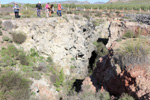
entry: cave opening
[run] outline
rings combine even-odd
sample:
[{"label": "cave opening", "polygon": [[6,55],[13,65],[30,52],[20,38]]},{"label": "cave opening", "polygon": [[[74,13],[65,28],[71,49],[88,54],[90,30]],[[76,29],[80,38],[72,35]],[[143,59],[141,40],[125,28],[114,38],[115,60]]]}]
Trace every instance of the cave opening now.
[{"label": "cave opening", "polygon": [[74,83],[73,84],[72,89],[75,89],[76,92],[80,92],[81,90],[82,83],[84,79],[76,79]]},{"label": "cave opening", "polygon": [[93,51],[91,54],[91,56],[89,60],[89,64],[88,68],[89,72],[93,71],[95,62],[97,57],[97,55],[96,51]]},{"label": "cave opening", "polygon": [[86,32],[86,28],[83,28],[83,32]]},{"label": "cave opening", "polygon": [[107,44],[109,39],[105,38],[98,38],[97,42],[102,42],[105,46]]}]

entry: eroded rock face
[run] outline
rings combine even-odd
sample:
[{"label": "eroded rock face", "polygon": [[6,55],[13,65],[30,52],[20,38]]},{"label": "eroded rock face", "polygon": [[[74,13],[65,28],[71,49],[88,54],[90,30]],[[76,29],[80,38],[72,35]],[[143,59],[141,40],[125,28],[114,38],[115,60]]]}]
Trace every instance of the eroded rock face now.
[{"label": "eroded rock face", "polygon": [[[93,24],[91,23],[86,19],[81,17],[82,20],[75,19],[73,16],[68,16],[65,18],[53,18],[47,19],[43,18],[39,19],[24,19],[15,21],[11,21],[16,27],[12,30],[17,31],[21,31],[25,32],[27,36],[27,40],[20,46],[26,50],[24,51],[28,51],[32,48],[35,48],[38,52],[44,56],[51,56],[53,59],[54,63],[55,63],[61,66],[64,70],[66,75],[72,75],[79,79],[83,78],[87,75],[88,69],[87,67],[89,62],[89,58],[91,57],[91,52],[95,50],[93,43],[93,42],[97,40],[99,36],[98,32],[95,32]],[[70,68],[71,66],[75,66],[74,72],[70,73]]]},{"label": "eroded rock face", "polygon": [[33,83],[31,87],[31,91],[33,94],[30,98],[30,100],[35,100],[33,99],[40,100],[57,100],[58,93],[55,91],[55,88],[52,84],[51,86],[51,82],[45,78],[43,76],[42,78],[43,79],[37,80],[30,79],[34,82]]},{"label": "eroded rock face", "polygon": [[114,95],[120,95],[123,93],[127,93],[133,96],[138,99],[143,100],[149,99],[150,91],[149,85],[150,81],[150,76],[149,71],[150,67],[148,62],[144,62],[140,64],[130,64],[123,69],[120,67],[122,66],[120,60],[122,58],[117,58],[115,54],[113,55],[109,54],[103,57],[102,56],[102,60],[98,61],[96,69],[95,69],[91,78],[92,78],[97,81],[97,83],[104,87],[107,90]]}]

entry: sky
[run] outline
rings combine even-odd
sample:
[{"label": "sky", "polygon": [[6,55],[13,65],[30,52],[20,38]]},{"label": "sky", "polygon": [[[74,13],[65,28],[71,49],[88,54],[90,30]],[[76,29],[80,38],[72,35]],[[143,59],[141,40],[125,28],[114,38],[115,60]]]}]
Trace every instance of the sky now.
[{"label": "sky", "polygon": [[[36,3],[40,1],[42,3],[50,2],[57,1],[67,1],[65,0],[0,0],[1,4],[6,4],[12,2],[26,3]],[[89,1],[90,3],[99,2],[106,2],[110,0],[77,0],[80,1]]]}]

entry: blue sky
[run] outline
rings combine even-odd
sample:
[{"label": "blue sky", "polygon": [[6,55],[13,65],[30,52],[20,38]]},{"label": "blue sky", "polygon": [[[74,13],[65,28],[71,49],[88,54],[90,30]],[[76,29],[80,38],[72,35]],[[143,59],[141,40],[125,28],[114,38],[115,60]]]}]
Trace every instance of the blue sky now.
[{"label": "blue sky", "polygon": [[[27,3],[37,3],[39,1],[42,3],[56,1],[66,1],[64,0],[0,0],[1,3],[4,4],[12,2],[16,2]],[[80,1],[88,1],[92,3],[95,2],[106,2],[110,0],[77,0]]]}]

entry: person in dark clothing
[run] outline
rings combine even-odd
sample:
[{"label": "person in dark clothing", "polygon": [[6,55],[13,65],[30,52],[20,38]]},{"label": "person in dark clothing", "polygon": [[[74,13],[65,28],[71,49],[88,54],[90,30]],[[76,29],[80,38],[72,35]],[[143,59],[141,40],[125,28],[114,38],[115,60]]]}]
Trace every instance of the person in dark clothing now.
[{"label": "person in dark clothing", "polygon": [[19,7],[15,2],[15,6],[13,8],[15,16],[15,18],[19,18],[20,17],[19,14]]},{"label": "person in dark clothing", "polygon": [[53,5],[52,3],[49,9],[49,15],[51,18],[53,11]]},{"label": "person in dark clothing", "polygon": [[41,17],[41,14],[42,6],[40,2],[36,5],[37,11],[37,16],[40,17]]}]

